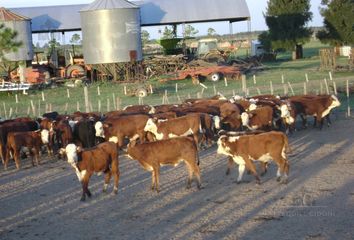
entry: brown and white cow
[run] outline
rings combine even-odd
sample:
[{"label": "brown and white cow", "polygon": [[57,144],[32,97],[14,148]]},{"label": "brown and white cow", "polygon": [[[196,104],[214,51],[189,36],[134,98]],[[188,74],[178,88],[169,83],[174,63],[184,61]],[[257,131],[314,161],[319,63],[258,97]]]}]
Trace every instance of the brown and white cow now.
[{"label": "brown and white cow", "polygon": [[159,122],[155,119],[149,118],[144,128],[144,131],[153,133],[157,140],[161,140],[175,137],[193,135],[194,139],[198,146],[198,139],[199,133],[202,133],[200,116],[197,114],[191,114],[184,116],[173,119],[167,120],[168,121]]},{"label": "brown and white cow", "polygon": [[242,125],[250,129],[250,130],[261,129],[271,129],[273,122],[273,109],[268,106],[264,106],[266,107],[261,107],[248,112],[243,112],[241,115]]},{"label": "brown and white cow", "polygon": [[125,137],[131,139],[135,139],[139,138],[140,142],[145,142],[145,133],[144,128],[150,116],[142,114],[136,115],[131,115],[108,119],[103,122],[97,122],[95,125],[96,137],[100,137],[104,138],[108,140],[112,137],[118,137],[118,146],[121,147],[124,145],[124,141]]},{"label": "brown and white cow", "polygon": [[159,184],[160,166],[169,165],[177,166],[181,162],[185,162],[189,175],[187,185],[190,189],[194,174],[197,179],[197,186],[199,190],[201,187],[199,164],[199,159],[197,147],[194,141],[188,137],[179,137],[170,139],[141,144],[136,144],[135,140],[128,144],[127,153],[129,158],[136,160],[140,163],[145,170],[152,172],[152,182],[151,189],[159,192]]},{"label": "brown and white cow", "polygon": [[[309,116],[307,115],[313,116],[317,119],[315,120],[314,125],[318,124],[321,130],[323,126],[323,118],[328,117],[331,110],[336,107],[340,106],[341,103],[335,95],[318,95],[320,96],[312,95],[301,95],[303,96],[298,96],[290,97],[289,100],[294,104],[301,105],[302,107],[303,108],[299,110],[299,113],[305,116]],[[306,126],[306,120],[303,116],[303,125]]]},{"label": "brown and white cow", "polygon": [[224,135],[219,138],[217,153],[226,155],[232,157],[235,163],[239,165],[239,175],[237,181],[240,184],[245,168],[248,168],[256,179],[257,183],[260,183],[260,178],[252,161],[259,161],[267,163],[272,160],[278,165],[277,177],[277,181],[281,181],[281,176],[283,175],[282,183],[287,183],[287,180],[289,172],[289,165],[286,154],[289,149],[288,138],[284,133],[272,131],[269,132],[251,135],[235,136],[230,136]]},{"label": "brown and white cow", "polygon": [[40,148],[42,144],[46,144],[48,140],[48,130],[45,129],[41,131],[39,130],[35,131],[19,132],[12,132],[8,133],[7,138],[7,148],[5,161],[4,168],[7,169],[8,161],[9,163],[10,154],[12,154],[16,165],[16,169],[20,169],[20,154],[21,148],[26,147],[29,151],[32,156],[32,164],[34,167],[34,158],[36,161],[37,167],[40,163],[39,156],[40,152]]},{"label": "brown and white cow", "polygon": [[73,167],[78,178],[82,185],[83,192],[82,194],[81,201],[85,201],[87,195],[89,198],[92,195],[88,188],[89,181],[91,176],[95,173],[105,173],[105,178],[103,190],[105,193],[109,184],[112,174],[114,178],[114,186],[113,191],[116,195],[118,192],[119,177],[120,175],[119,168],[118,151],[115,142],[104,142],[92,148],[87,149],[83,149],[80,147],[78,147],[74,144],[68,144],[64,150],[63,147],[60,151],[61,154],[66,154],[68,163]]}]

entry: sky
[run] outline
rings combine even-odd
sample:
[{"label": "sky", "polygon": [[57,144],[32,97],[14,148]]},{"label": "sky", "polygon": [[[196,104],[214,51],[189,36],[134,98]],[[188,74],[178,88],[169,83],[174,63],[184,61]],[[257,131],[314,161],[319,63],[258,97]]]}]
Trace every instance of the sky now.
[{"label": "sky", "polygon": [[[93,0],[25,0],[0,0],[0,7],[11,8],[21,7],[44,6],[64,5],[77,4],[88,4],[93,2]],[[266,30],[267,28],[263,15],[266,10],[267,4],[267,0],[246,0],[251,16],[251,31]],[[230,33],[230,28],[228,22],[216,22],[212,23],[208,23],[190,24],[199,31],[198,35],[207,35],[207,29],[211,27],[215,30],[217,34],[226,34]],[[313,14],[313,18],[309,25],[310,26],[323,26],[323,19],[319,12],[319,8],[321,0],[310,0],[311,10]],[[160,27],[144,27],[143,29],[147,30],[150,34],[150,38],[154,39],[160,37],[159,30],[163,30],[164,27],[158,26]],[[232,24],[233,33],[242,32],[247,31],[247,22],[238,22]],[[180,25],[177,29],[177,34],[182,36],[182,30]]]}]

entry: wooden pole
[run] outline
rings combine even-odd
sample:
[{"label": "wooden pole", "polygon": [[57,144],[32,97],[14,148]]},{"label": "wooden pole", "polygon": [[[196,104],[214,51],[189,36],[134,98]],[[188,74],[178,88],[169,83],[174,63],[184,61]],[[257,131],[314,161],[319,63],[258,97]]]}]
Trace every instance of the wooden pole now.
[{"label": "wooden pole", "polygon": [[150,91],[150,93],[153,94],[153,89],[151,84],[149,85]]},{"label": "wooden pole", "polygon": [[68,87],[67,90],[67,98],[70,98],[70,91]]},{"label": "wooden pole", "polygon": [[78,100],[77,103],[77,111],[80,111],[80,104]]},{"label": "wooden pole", "polygon": [[330,72],[329,70],[329,77],[331,81],[333,81],[332,74],[331,70]]},{"label": "wooden pole", "polygon": [[[31,104],[33,116],[37,115],[36,114],[36,112],[34,104],[32,100],[30,102]],[[6,111],[5,114],[6,116]]]},{"label": "wooden pole", "polygon": [[273,95],[274,93],[274,91],[272,81],[270,81],[270,94]]},{"label": "wooden pole", "polygon": [[116,100],[117,106],[117,110],[120,110],[122,105],[122,101],[121,98],[117,97]]},{"label": "wooden pole", "polygon": [[13,110],[11,106],[10,108],[9,117],[9,119],[11,119]]},{"label": "wooden pole", "polygon": [[260,95],[261,95],[261,92],[259,88],[257,86],[256,90],[257,88],[257,94]]},{"label": "wooden pole", "polygon": [[89,99],[88,90],[87,86],[84,87],[84,91],[85,107],[85,112],[88,112],[86,113],[90,112]]},{"label": "wooden pole", "polygon": [[228,87],[228,82],[226,77],[224,77],[225,88],[226,87]]},{"label": "wooden pole", "polygon": [[31,107],[32,106],[28,106],[27,111],[27,116],[29,116],[30,115]]},{"label": "wooden pole", "polygon": [[175,88],[176,93],[178,93],[178,83],[176,83]]},{"label": "wooden pole", "polygon": [[217,86],[213,85],[214,95],[218,94],[217,93],[216,87]]},{"label": "wooden pole", "polygon": [[304,95],[307,95],[307,84],[308,83],[304,82]]},{"label": "wooden pole", "polygon": [[308,75],[306,72],[305,77],[307,84],[309,82]]},{"label": "wooden pole", "polygon": [[322,96],[323,92],[323,85],[321,81],[320,83],[320,93]]},{"label": "wooden pole", "polygon": [[256,77],[257,76],[253,75],[253,80],[255,86],[257,84]]},{"label": "wooden pole", "polygon": [[243,74],[242,77],[242,91],[245,96],[246,94],[247,85],[246,80],[246,75]]},{"label": "wooden pole", "polygon": [[347,101],[347,114],[349,118],[351,116],[350,101],[350,97],[349,84],[349,80],[346,80],[346,85]]},{"label": "wooden pole", "polygon": [[101,112],[101,101],[102,100],[98,99],[98,112],[102,113]]},{"label": "wooden pole", "polygon": [[[6,104],[7,103],[3,102],[4,112],[5,119],[8,119],[7,113]],[[32,100],[31,101],[32,103]]]},{"label": "wooden pole", "polygon": [[107,99],[107,112],[111,111],[110,110],[110,101],[108,97]]},{"label": "wooden pole", "polygon": [[337,88],[336,83],[333,79],[333,87],[335,95],[339,94],[337,92]]},{"label": "wooden pole", "polygon": [[286,84],[283,84],[284,96],[287,96],[288,94],[288,89]]},{"label": "wooden pole", "polygon": [[114,110],[117,110],[116,101],[115,95],[116,94],[112,93],[112,98],[113,106]]},{"label": "wooden pole", "polygon": [[49,112],[52,112],[52,103],[50,103],[49,106]]},{"label": "wooden pole", "polygon": [[38,116],[41,116],[41,107],[40,100],[38,100]]},{"label": "wooden pole", "polygon": [[293,96],[295,96],[295,93],[290,82],[288,82],[288,84]]},{"label": "wooden pole", "polygon": [[66,102],[64,111],[65,113],[66,115],[68,111],[68,103]]},{"label": "wooden pole", "polygon": [[127,95],[127,88],[125,84],[124,87],[124,95]]},{"label": "wooden pole", "polygon": [[329,94],[329,89],[328,84],[326,79],[325,77],[324,81],[326,89],[326,93]]},{"label": "wooden pole", "polygon": [[284,84],[284,75],[282,73],[281,78],[282,84]]},{"label": "wooden pole", "polygon": [[41,93],[42,97],[42,101],[45,101],[45,98],[43,90]]},{"label": "wooden pole", "polygon": [[98,85],[97,88],[97,95],[100,96],[101,95],[100,91],[100,87]]}]

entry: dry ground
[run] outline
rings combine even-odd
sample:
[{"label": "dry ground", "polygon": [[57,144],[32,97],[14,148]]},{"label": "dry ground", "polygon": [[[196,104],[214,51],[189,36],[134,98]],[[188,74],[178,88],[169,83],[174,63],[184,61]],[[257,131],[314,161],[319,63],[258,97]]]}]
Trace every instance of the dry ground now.
[{"label": "dry ground", "polygon": [[0,239],[172,239],[354,239],[354,151],[353,144],[354,120],[336,119],[330,128],[325,128],[321,131],[311,128],[297,132],[289,139],[294,152],[290,159],[290,182],[286,185],[280,185],[275,181],[276,169],[274,163],[270,167],[270,171],[262,179],[262,185],[256,186],[252,175],[246,175],[244,184],[236,184],[237,172],[233,169],[231,176],[225,176],[226,164],[226,156],[216,156],[216,146],[200,153],[203,189],[199,191],[194,187],[190,190],[185,189],[187,174],[182,163],[177,168],[163,167],[161,171],[161,192],[157,194],[149,190],[151,176],[140,167],[137,162],[120,157],[121,180],[118,195],[102,193],[103,176],[94,176],[90,184],[93,197],[84,203],[80,202],[81,188],[74,171],[65,161],[54,159],[44,159],[39,167],[31,167],[29,160],[23,160],[23,169],[16,171],[12,162],[8,171],[0,170]]}]

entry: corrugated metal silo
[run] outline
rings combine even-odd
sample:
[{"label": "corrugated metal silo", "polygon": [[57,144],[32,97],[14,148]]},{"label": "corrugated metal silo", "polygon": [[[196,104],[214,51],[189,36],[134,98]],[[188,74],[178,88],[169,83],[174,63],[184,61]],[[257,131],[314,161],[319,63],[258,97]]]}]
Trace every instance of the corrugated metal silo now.
[{"label": "corrugated metal silo", "polygon": [[96,64],[117,63],[128,62],[132,60],[142,60],[141,34],[140,27],[140,16],[139,7],[125,0],[96,0],[88,6],[84,8],[80,11],[83,39],[83,51],[86,64]]},{"label": "corrugated metal silo", "polygon": [[10,61],[20,61],[24,60],[27,61],[33,59],[33,47],[32,42],[31,23],[31,19],[22,16],[14,13],[4,8],[0,8],[0,24],[4,24],[8,28],[17,31],[16,41],[22,41],[22,45],[17,52],[13,53],[5,54],[5,58]]}]

